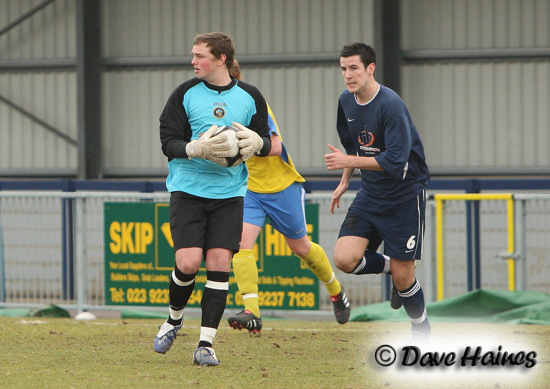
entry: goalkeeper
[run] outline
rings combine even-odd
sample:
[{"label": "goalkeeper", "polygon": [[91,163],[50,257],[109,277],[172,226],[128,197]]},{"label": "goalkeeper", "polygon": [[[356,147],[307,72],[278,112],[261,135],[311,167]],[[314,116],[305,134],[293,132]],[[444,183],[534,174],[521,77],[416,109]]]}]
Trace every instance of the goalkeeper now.
[{"label": "goalkeeper", "polygon": [[226,306],[232,255],[238,251],[241,237],[243,210],[243,198],[246,194],[248,173],[246,165],[242,163],[233,167],[223,167],[229,154],[229,145],[225,144],[222,137],[211,137],[218,126],[236,124],[241,129],[238,133],[243,161],[253,155],[266,156],[272,147],[269,135],[267,104],[257,88],[231,77],[228,70],[233,66],[234,52],[232,39],[223,33],[215,32],[196,36],[192,50],[192,63],[196,77],[184,82],[172,92],[160,117],[160,136],[163,153],[168,159],[167,189],[170,193],[170,229],[174,244],[175,262],[169,285],[169,314],[167,320],[161,325],[153,343],[154,352],[165,354],[169,350],[183,324],[183,311],[195,288],[195,279],[204,258],[206,273],[206,283],[202,294],[201,307],[202,312],[199,342],[193,354],[193,363],[200,365],[216,365],[220,363],[213,349],[213,342]]},{"label": "goalkeeper", "polygon": [[[306,223],[304,209],[304,190],[301,183],[305,181],[296,170],[288,153],[282,142],[279,130],[273,114],[268,106],[271,141],[272,147],[268,157],[264,158],[253,157],[246,161],[249,172],[248,188],[244,201],[244,219],[240,249],[233,258],[233,269],[244,304],[244,310],[236,315],[228,318],[229,325],[235,329],[246,329],[252,333],[260,333],[262,326],[258,297],[258,273],[256,261],[253,254],[254,245],[267,217],[271,219],[271,225],[284,236],[289,247],[295,255],[302,259],[317,277],[324,283],[333,303],[336,320],[342,324],[347,322],[350,314],[350,306],[346,295],[334,273],[330,262],[322,247],[310,241],[306,234]],[[233,76],[240,80],[239,66],[235,63],[230,71]]]}]

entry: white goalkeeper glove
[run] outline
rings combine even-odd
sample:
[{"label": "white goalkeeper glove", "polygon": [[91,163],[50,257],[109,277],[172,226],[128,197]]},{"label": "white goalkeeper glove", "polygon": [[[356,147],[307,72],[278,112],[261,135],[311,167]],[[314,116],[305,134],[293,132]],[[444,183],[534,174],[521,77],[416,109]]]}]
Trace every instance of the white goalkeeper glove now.
[{"label": "white goalkeeper glove", "polygon": [[226,141],[226,137],[211,137],[219,127],[213,124],[206,132],[201,135],[198,139],[190,141],[186,146],[186,152],[189,158],[189,159],[198,158],[208,159],[218,163],[217,160],[222,158],[229,157],[231,148],[229,144]]},{"label": "white goalkeeper glove", "polygon": [[233,122],[232,124],[241,131],[236,132],[236,136],[240,139],[239,143],[240,153],[243,157],[243,162],[249,159],[254,155],[259,153],[263,146],[263,141],[261,137],[255,132],[251,130],[239,123]]}]

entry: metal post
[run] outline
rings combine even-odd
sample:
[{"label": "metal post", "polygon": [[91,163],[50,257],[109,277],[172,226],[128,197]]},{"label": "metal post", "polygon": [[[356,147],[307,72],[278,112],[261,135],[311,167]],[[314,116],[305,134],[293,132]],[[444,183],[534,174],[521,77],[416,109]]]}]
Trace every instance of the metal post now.
[{"label": "metal post", "polygon": [[76,237],[75,241],[76,245],[76,278],[77,300],[77,313],[83,312],[88,301],[86,279],[86,246],[85,242],[86,238],[85,233],[86,198],[75,198],[76,206],[76,216],[75,225]]},{"label": "metal post", "polygon": [[480,241],[480,206],[478,201],[466,201],[466,205],[467,245],[467,291],[478,290],[481,286],[481,263],[480,258],[481,254]]},{"label": "metal post", "polygon": [[5,287],[6,281],[5,283],[4,262],[4,253],[3,234],[1,220],[0,221],[0,302],[5,302]]},{"label": "metal post", "polygon": [[444,299],[444,261],[443,254],[444,250],[443,245],[443,200],[438,198],[436,194],[434,197],[436,201],[435,208],[435,218],[436,234],[435,232],[436,240],[436,297],[438,301]]},{"label": "metal post", "polygon": [[527,272],[526,255],[526,222],[525,199],[515,200],[516,207],[515,210],[515,231],[516,239],[515,237],[516,244],[515,251],[517,255],[516,258],[516,264],[520,263],[516,268],[516,290],[526,290],[527,285],[526,276]]},{"label": "metal post", "polygon": [[77,0],[76,5],[77,61],[77,95],[78,117],[78,179],[94,179],[101,178],[101,93],[100,89],[101,73],[100,30],[100,7],[99,0]]},{"label": "metal post", "polygon": [[508,245],[507,252],[510,254],[507,259],[508,273],[508,284],[509,290],[513,291],[516,290],[516,262],[515,264],[517,258],[515,244],[515,217],[514,201],[512,196],[511,198],[507,200],[507,223]]},{"label": "metal post", "polygon": [[424,264],[423,274],[425,275],[425,280],[423,283],[423,288],[426,302],[431,302],[436,300],[436,294],[437,282],[435,268],[436,270],[436,246],[435,231],[436,227],[435,208],[435,202],[429,200],[426,204],[426,225],[423,243],[422,263]]},{"label": "metal post", "polygon": [[400,11],[400,0],[378,0],[374,2],[374,10],[376,23],[375,28],[374,48],[377,55],[377,70],[376,77],[379,81],[399,94],[401,87],[401,49],[400,32],[401,28]]},{"label": "metal post", "polygon": [[[481,288],[481,266],[480,227],[480,206],[478,201],[466,201],[466,207],[467,261],[467,277],[468,291],[476,290]],[[470,187],[465,192],[475,194],[480,192],[479,183],[476,179],[470,181]]]},{"label": "metal post", "polygon": [[63,298],[70,300],[74,299],[74,247],[74,199],[64,198],[62,201],[62,288]]}]

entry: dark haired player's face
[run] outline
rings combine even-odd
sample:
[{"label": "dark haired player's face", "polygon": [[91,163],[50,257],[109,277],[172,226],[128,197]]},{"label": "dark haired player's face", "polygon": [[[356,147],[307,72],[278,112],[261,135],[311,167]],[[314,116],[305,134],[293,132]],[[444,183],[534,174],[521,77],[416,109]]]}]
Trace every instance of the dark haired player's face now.
[{"label": "dark haired player's face", "polygon": [[349,92],[360,95],[366,90],[372,75],[370,68],[370,64],[366,69],[358,54],[350,57],[341,57],[340,62],[342,74],[347,88]]},{"label": "dark haired player's face", "polygon": [[194,71],[197,77],[206,81],[209,81],[212,77],[214,73],[217,68],[216,66],[217,60],[206,45],[206,43],[199,43],[201,44],[194,45],[191,53],[193,57],[191,63],[194,67]]}]

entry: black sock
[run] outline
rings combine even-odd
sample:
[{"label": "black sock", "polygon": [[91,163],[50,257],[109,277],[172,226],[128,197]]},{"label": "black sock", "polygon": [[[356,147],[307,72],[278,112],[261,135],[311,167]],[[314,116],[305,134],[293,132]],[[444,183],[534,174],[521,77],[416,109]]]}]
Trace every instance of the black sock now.
[{"label": "black sock", "polygon": [[[180,311],[184,309],[189,299],[193,292],[195,285],[194,279],[197,273],[191,274],[185,274],[175,267],[170,279],[169,290],[170,308],[176,311]],[[182,324],[182,318],[177,319],[173,318],[169,315],[167,322],[172,325],[176,326]]]},{"label": "black sock", "polygon": [[[226,306],[228,291],[229,272],[213,271],[207,271],[207,282],[205,286],[203,296],[201,302],[202,317],[201,320],[201,327],[218,328]],[[211,343],[203,341],[199,341],[199,347],[211,347]]]}]

